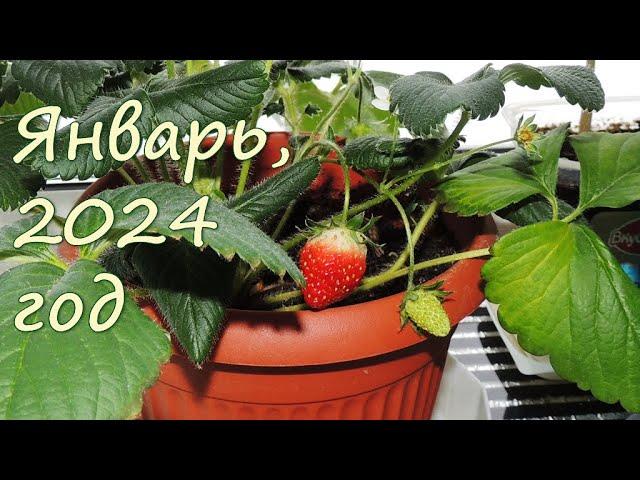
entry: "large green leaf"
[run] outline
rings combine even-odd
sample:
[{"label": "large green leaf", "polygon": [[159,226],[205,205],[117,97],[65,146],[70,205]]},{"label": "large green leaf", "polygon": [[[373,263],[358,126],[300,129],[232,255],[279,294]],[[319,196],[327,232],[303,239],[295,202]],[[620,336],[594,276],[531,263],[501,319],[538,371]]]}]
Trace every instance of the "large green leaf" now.
[{"label": "large green leaf", "polygon": [[28,142],[18,134],[17,129],[18,120],[11,120],[0,124],[0,210],[10,210],[15,209],[32,197],[45,185],[44,176],[25,165],[17,164],[13,161],[13,153],[24,147]]},{"label": "large green leaf", "polygon": [[440,200],[443,204],[446,211],[455,212],[463,216],[485,215],[522,200],[532,195],[544,192],[544,188],[536,177],[527,156],[526,152],[520,149],[516,149],[462,169],[448,176],[437,188]]},{"label": "large green leaf", "polygon": [[292,165],[249,190],[242,195],[231,199],[226,203],[228,207],[248,218],[255,223],[259,223],[267,219],[288,205],[306,190],[306,189],[317,176],[320,170],[320,161],[316,158],[310,158]]},{"label": "large green leaf", "polygon": [[296,60],[288,63],[286,68],[289,75],[300,81],[308,81],[324,77],[329,77],[333,74],[337,74],[342,75],[348,70],[349,66],[348,62],[341,60]]},{"label": "large green leaf", "polygon": [[505,83],[513,81],[519,85],[528,87],[537,90],[542,86],[554,88],[560,96],[566,98],[571,105],[578,104],[585,110],[599,110],[603,108],[605,101],[605,96],[600,82],[592,70],[582,66],[558,66],[534,67],[523,64],[517,63],[504,67],[500,72],[500,80]]},{"label": "large green leaf", "polygon": [[[85,260],[79,260],[66,271],[46,263],[33,263],[19,266],[0,276],[0,342],[2,349],[0,356],[0,418],[27,419],[108,419],[131,418],[140,411],[143,390],[151,385],[158,376],[160,365],[169,359],[170,346],[166,333],[145,316],[134,302],[127,296],[121,316],[113,327],[101,333],[93,332],[89,326],[89,313],[94,304],[104,295],[112,292],[113,288],[105,282],[94,283],[94,276],[104,271],[98,264]],[[74,292],[80,296],[84,305],[84,313],[76,326],[64,333],[54,331],[49,325],[48,319],[52,304],[60,295],[68,292]],[[19,332],[14,325],[14,317],[27,305],[18,303],[20,296],[34,292],[43,295],[46,303],[38,312],[28,319],[28,323],[44,322],[44,327],[34,332]],[[72,315],[72,308],[68,303],[61,309],[59,318],[62,323]],[[114,309],[109,303],[98,318],[103,323]]]},{"label": "large green leaf", "polygon": [[611,403],[620,401],[627,410],[640,411],[640,298],[640,290],[635,286],[597,235],[584,225],[569,224],[555,221],[523,227],[503,237],[493,248],[493,256],[482,270],[487,283],[485,291],[490,301],[500,304],[499,313],[501,322],[508,331],[518,335],[518,341],[523,348],[534,355],[549,355],[554,369],[563,378],[577,383],[580,388],[591,391],[598,399]]},{"label": "large green leaf", "polygon": [[131,255],[131,260],[143,283],[144,288],[148,289],[175,336],[191,360],[196,364],[202,364],[207,358],[218,339],[225,320],[225,306],[228,302],[233,278],[232,264],[226,262],[210,250],[202,251],[183,240],[177,241],[172,240],[160,245],[138,244]]},{"label": "large green leaf", "polygon": [[582,210],[595,207],[603,207],[620,208],[640,199],[640,133],[626,133],[614,134],[603,132],[597,133],[585,133],[570,138],[571,144],[578,156],[581,165],[580,198],[579,208]]},{"label": "large green leaf", "polygon": [[447,211],[457,212],[465,216],[480,214],[484,215],[504,208],[535,194],[541,194],[550,199],[554,199],[557,180],[557,173],[560,151],[566,135],[567,125],[562,125],[534,142],[536,155],[530,158],[524,150],[519,148],[501,155],[474,164],[450,174],[437,188]]},{"label": "large green leaf", "polygon": [[550,197],[555,195],[558,175],[558,165],[561,150],[566,137],[569,124],[563,124],[549,132],[541,138],[534,142],[535,150],[537,152],[532,161],[532,168],[535,175]]},{"label": "large green leaf", "polygon": [[121,68],[121,61],[117,60],[19,60],[12,63],[11,70],[12,74],[23,90],[29,91],[47,104],[61,107],[62,115],[72,117],[80,114],[96,95],[108,74]]},{"label": "large green leaf", "polygon": [[[217,222],[217,229],[203,229],[203,242],[228,260],[236,254],[253,267],[263,264],[269,269],[279,275],[289,274],[297,283],[303,283],[303,277],[296,265],[279,245],[242,215],[214,200],[209,200],[205,220]],[[94,197],[105,201],[110,204],[115,213],[115,220],[110,232],[111,237],[118,237],[141,224],[148,214],[145,208],[138,208],[128,215],[123,214],[122,208],[135,199],[144,197],[153,200],[159,208],[158,216],[146,231],[160,234],[177,239],[184,238],[193,243],[194,237],[193,229],[173,231],[168,226],[181,214],[202,197],[189,188],[167,183],[129,186],[102,192]],[[103,224],[104,215],[101,209],[91,208],[82,213],[76,224],[74,231],[77,236],[84,237],[92,233]],[[190,217],[195,219],[195,213]]]},{"label": "large green leaf", "polygon": [[[181,79],[155,79],[146,87],[117,93],[112,96],[102,96],[95,99],[78,119],[80,137],[91,136],[95,123],[100,122],[104,123],[100,140],[100,149],[105,158],[101,161],[94,157],[91,146],[87,144],[79,145],[76,160],[68,160],[68,148],[70,136],[70,126],[64,128],[56,135],[55,158],[53,162],[46,161],[44,154],[44,145],[34,151],[26,160],[50,179],[60,175],[65,180],[74,178],[87,179],[93,175],[100,176],[123,165],[111,156],[108,147],[108,134],[116,112],[128,100],[139,100],[142,104],[142,113],[136,124],[143,138],[147,137],[156,125],[165,122],[172,122],[179,127],[181,135],[188,133],[191,122],[196,120],[203,127],[211,121],[220,121],[229,126],[249,117],[252,108],[262,100],[262,95],[268,86],[264,63],[260,61],[244,61]],[[128,133],[118,138],[119,150],[124,153],[130,145],[130,137]]]},{"label": "large green leaf", "polygon": [[366,71],[364,75],[374,86],[381,86],[390,89],[391,84],[403,76],[403,75],[391,72],[381,71]]},{"label": "large green leaf", "polygon": [[202,127],[212,121],[219,121],[229,126],[243,119],[248,119],[254,106],[260,103],[269,85],[264,62],[255,60],[238,62],[190,76],[174,80],[154,80],[148,85],[149,98],[159,122],[171,121],[178,126],[181,133],[188,133],[191,122],[198,121]]},{"label": "large green leaf", "polygon": [[[131,92],[122,98],[118,97],[100,96],[92,102],[77,120],[79,125],[78,132],[79,137],[87,137],[92,136],[94,125],[99,122],[103,123],[99,145],[104,158],[100,160],[95,158],[91,145],[83,144],[78,147],[76,159],[70,161],[68,153],[70,138],[70,125],[57,132],[54,149],[54,160],[50,162],[44,156],[44,144],[27,157],[25,162],[30,164],[32,168],[38,170],[47,178],[54,178],[59,176],[64,180],[76,178],[84,180],[92,176],[101,177],[113,169],[119,168],[123,163],[116,160],[111,156],[109,149],[109,132],[117,111],[124,102],[131,100],[139,100],[142,104],[142,114],[135,124],[143,138],[151,133],[155,124],[155,120],[152,113],[153,107],[145,91],[141,89]],[[117,139],[118,151],[123,152],[128,150],[131,144],[131,135],[126,132]]]},{"label": "large green leaf", "polygon": [[387,137],[367,136],[351,140],[347,143],[343,153],[348,164],[358,169],[374,169],[382,171],[389,169],[394,169],[407,167],[421,160],[426,160],[434,155],[438,150],[439,144],[437,140],[427,141],[420,139],[411,139],[401,138],[395,139]]},{"label": "large green leaf", "polygon": [[[366,134],[375,135],[393,136],[397,124],[390,112],[377,109],[370,103],[374,98],[370,89],[364,88],[362,94],[362,102],[354,95],[350,95],[331,123],[331,127],[336,135],[352,138],[365,127]],[[300,115],[297,131],[310,132],[314,131],[323,117],[330,109],[337,96],[341,95],[344,91],[340,90],[334,94],[322,91],[313,82],[295,83],[289,89],[296,112],[307,112],[310,105],[319,110],[312,115],[305,113]],[[361,107],[360,114],[360,123],[357,122],[359,105]]]},{"label": "large green leaf", "polygon": [[391,85],[391,110],[397,112],[400,119],[407,128],[413,133],[420,136],[426,136],[437,130],[449,113],[462,109],[469,110],[472,118],[482,120],[497,114],[505,99],[504,94],[504,86],[495,70],[488,65],[459,83],[454,84],[445,75],[435,72],[421,72],[413,75],[400,78]]},{"label": "large green leaf", "polygon": [[4,102],[0,108],[0,116],[13,115],[23,115],[45,105],[43,102],[29,92],[21,92],[14,103]]},{"label": "large green leaf", "polygon": [[[47,244],[41,243],[29,243],[24,245],[18,249],[14,248],[14,243],[17,238],[35,225],[41,219],[44,214],[42,213],[27,217],[0,228],[0,261],[11,258],[19,257],[24,260],[30,259],[35,260],[50,259],[53,255]],[[48,234],[46,226],[41,232],[35,234],[44,235]]]}]

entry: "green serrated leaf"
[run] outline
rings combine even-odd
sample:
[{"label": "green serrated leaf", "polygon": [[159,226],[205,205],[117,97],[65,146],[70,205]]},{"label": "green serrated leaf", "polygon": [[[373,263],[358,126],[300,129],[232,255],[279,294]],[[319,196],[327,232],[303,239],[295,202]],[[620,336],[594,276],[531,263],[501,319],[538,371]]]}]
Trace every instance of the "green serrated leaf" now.
[{"label": "green serrated leaf", "polygon": [[271,177],[260,184],[252,188],[239,197],[234,197],[227,202],[227,206],[255,223],[259,223],[269,218],[287,206],[295,199],[304,192],[314,179],[318,176],[320,169],[320,161],[316,158],[310,158],[291,165],[278,174]]},{"label": "green serrated leaf", "polygon": [[444,202],[446,211],[456,212],[464,216],[491,213],[523,200],[535,194],[541,194],[550,199],[555,198],[558,163],[561,148],[565,138],[568,125],[562,125],[534,142],[536,154],[534,158],[529,158],[527,152],[520,148],[479,162],[457,171],[445,178],[438,188],[440,199]]},{"label": "green serrated leaf", "polygon": [[287,66],[287,72],[294,78],[299,81],[308,81],[324,77],[329,77],[333,74],[343,75],[348,70],[349,66],[348,62],[341,60],[299,60],[290,62]]},{"label": "green serrated leaf", "polygon": [[[76,160],[69,160],[68,153],[70,126],[59,131],[56,137],[55,158],[53,162],[46,161],[43,144],[25,160],[49,178],[59,177],[68,180],[76,177],[83,180],[93,176],[102,176],[123,164],[111,157],[108,146],[110,126],[118,109],[128,100],[139,100],[142,104],[142,114],[135,124],[144,139],[156,126],[164,122],[172,122],[179,128],[181,135],[187,133],[192,121],[200,122],[201,127],[213,121],[220,121],[229,126],[249,116],[253,107],[262,100],[262,94],[268,86],[264,64],[260,61],[245,61],[177,80],[155,79],[146,87],[118,92],[111,96],[102,96],[95,99],[78,119],[80,137],[90,137],[97,122],[103,122],[100,147],[104,160],[96,160],[91,145],[85,144],[79,146]],[[130,146],[130,135],[126,133],[118,138],[119,152],[126,152]]]},{"label": "green serrated leaf", "polygon": [[72,117],[80,114],[96,95],[109,73],[119,69],[122,61],[116,60],[19,60],[12,63],[11,70],[12,74],[22,89],[31,92],[46,104],[59,106],[62,110],[62,115]]},{"label": "green serrated leaf", "polygon": [[542,185],[549,197],[555,196],[558,174],[558,166],[561,149],[566,138],[569,123],[560,126],[552,130],[534,142],[534,151],[537,152],[532,162],[532,169],[535,175]]},{"label": "green serrated leaf", "polygon": [[402,75],[396,73],[381,71],[366,71],[364,75],[369,79],[374,86],[381,86],[389,89],[392,83],[402,77]]},{"label": "green serrated leaf", "polygon": [[606,132],[582,133],[569,139],[580,161],[580,200],[578,208],[582,211],[591,208],[598,207],[621,208],[640,199],[640,133],[624,133],[614,134]]},{"label": "green serrated leaf", "polygon": [[434,155],[438,149],[439,144],[437,140],[426,141],[421,139],[411,139],[401,138],[395,139],[387,137],[366,136],[350,140],[346,145],[343,151],[347,164],[358,169],[375,169],[381,171],[392,169],[405,168],[420,160],[425,160]]},{"label": "green serrated leaf", "polygon": [[413,75],[400,78],[391,85],[391,111],[397,111],[398,116],[404,125],[413,133],[420,136],[428,136],[438,129],[443,123],[448,114],[463,108],[470,112],[472,118],[482,120],[497,114],[504,102],[504,85],[500,80],[497,72],[488,65],[459,83],[454,84],[445,75],[435,72],[421,72]]},{"label": "green serrated leaf", "polygon": [[[14,246],[15,240],[21,235],[36,225],[45,213],[40,213],[17,221],[13,223],[0,228],[0,261],[7,259],[19,257],[23,260],[29,260],[33,261],[47,259],[51,258],[52,254],[49,249],[48,245],[43,243],[27,243],[17,250]],[[35,234],[43,235],[47,234],[47,227]]]},{"label": "green serrated leaf", "polygon": [[213,70],[174,80],[152,80],[148,86],[149,97],[159,122],[170,121],[177,126],[182,134],[188,133],[191,122],[196,121],[203,126],[212,121],[220,121],[229,127],[240,120],[249,118],[252,109],[262,101],[263,95],[269,86],[264,61],[252,60],[233,63]]},{"label": "green serrated leaf", "polygon": [[[296,282],[303,283],[303,277],[295,263],[280,246],[245,217],[215,200],[209,200],[205,220],[217,222],[217,229],[203,229],[203,242],[221,255],[236,254],[250,265],[262,262],[269,269],[280,276],[288,272]],[[193,229],[173,231],[168,226],[183,212],[202,197],[190,188],[167,183],[128,186],[102,192],[93,198],[105,200],[113,208],[115,215],[114,223],[110,231],[110,237],[116,239],[141,224],[147,215],[146,209],[140,208],[126,216],[122,211],[123,207],[137,198],[148,198],[155,202],[159,209],[158,216],[146,231],[174,238],[184,238],[193,244],[194,234]],[[81,238],[93,232],[103,224],[104,215],[101,209],[91,208],[82,213],[75,225],[74,233]]]},{"label": "green serrated leaf", "polygon": [[537,90],[542,86],[554,88],[560,96],[565,98],[572,105],[579,104],[585,111],[601,110],[605,103],[605,95],[599,80],[591,69],[581,66],[558,66],[534,67],[523,64],[518,63],[508,65],[500,71],[500,80],[505,84],[512,81],[521,86],[525,86]]},{"label": "green serrated leaf", "polygon": [[122,60],[123,63],[127,71],[138,72],[143,72],[150,69],[155,65],[158,60]]},{"label": "green serrated leaf", "polygon": [[[93,176],[99,177],[103,176],[113,169],[121,167],[124,163],[114,159],[109,150],[109,132],[117,111],[128,100],[139,100],[142,105],[142,113],[140,117],[135,123],[143,138],[151,133],[155,124],[153,113],[153,106],[144,90],[138,89],[121,98],[108,96],[100,96],[93,101],[77,120],[79,125],[78,132],[79,137],[90,137],[93,133],[94,125],[99,122],[103,123],[100,138],[100,150],[105,158],[98,160],[93,154],[92,145],[84,144],[78,146],[76,160],[69,160],[69,148],[71,127],[68,126],[57,132],[54,147],[54,160],[50,162],[45,158],[45,145],[43,144],[25,159],[25,163],[29,163],[33,169],[39,170],[46,178],[54,178],[59,176],[64,180],[76,179],[85,180]],[[117,139],[118,150],[123,153],[131,147],[131,135],[126,132]],[[124,118],[129,118],[130,114]]]},{"label": "green serrated leaf", "polygon": [[[144,315],[135,303],[127,295],[122,313],[116,324],[106,332],[96,333],[90,329],[88,320],[91,307],[104,295],[112,292],[113,288],[104,282],[94,283],[94,276],[105,271],[94,262],[79,260],[66,271],[46,263],[33,263],[16,267],[0,277],[0,340],[3,350],[0,360],[0,418],[15,419],[119,419],[132,418],[140,411],[143,391],[158,378],[160,365],[168,360],[170,355],[170,344],[165,332]],[[48,317],[53,303],[62,293],[73,292],[80,296],[84,305],[83,315],[76,326],[64,333],[55,332],[49,325]],[[18,331],[13,324],[17,313],[26,307],[17,301],[22,295],[35,292],[44,295],[45,305],[29,319],[28,323],[44,322],[40,330],[28,333]],[[63,322],[72,316],[72,308],[68,302],[60,311],[59,319]],[[98,319],[103,323],[112,311],[113,307],[106,306]]]},{"label": "green serrated leaf", "polygon": [[204,362],[217,342],[225,320],[226,304],[229,300],[234,271],[231,264],[226,262],[210,250],[203,252],[185,241],[176,241],[172,240],[160,245],[138,244],[133,250],[131,260],[142,280],[143,286],[148,289],[175,336],[191,360],[198,365]]},{"label": "green serrated leaf", "polygon": [[534,194],[545,193],[545,189],[536,177],[525,152],[519,148],[462,169],[448,176],[444,180],[437,188],[440,200],[443,204],[446,211],[455,212],[462,216],[485,215],[522,200]]},{"label": "green serrated leaf", "polygon": [[614,257],[594,232],[584,225],[548,222],[521,228],[503,237],[493,248],[494,257],[487,262],[482,273],[487,282],[485,292],[490,301],[500,304],[499,313],[500,321],[506,330],[518,335],[518,341],[523,348],[534,355],[549,355],[554,370],[562,377],[578,384],[580,388],[591,391],[598,399],[610,403],[620,401],[625,408],[632,411],[640,412],[640,291],[623,271]]},{"label": "green serrated leaf", "polygon": [[18,134],[17,130],[18,120],[11,120],[0,123],[0,210],[12,210],[17,208],[36,194],[44,186],[45,181],[42,175],[25,165],[17,164],[13,161],[13,154],[25,146],[29,142]]},{"label": "green serrated leaf", "polygon": [[37,99],[34,95],[28,92],[21,92],[14,103],[4,102],[0,108],[0,116],[15,115],[23,115],[43,106],[45,105],[41,100]]}]

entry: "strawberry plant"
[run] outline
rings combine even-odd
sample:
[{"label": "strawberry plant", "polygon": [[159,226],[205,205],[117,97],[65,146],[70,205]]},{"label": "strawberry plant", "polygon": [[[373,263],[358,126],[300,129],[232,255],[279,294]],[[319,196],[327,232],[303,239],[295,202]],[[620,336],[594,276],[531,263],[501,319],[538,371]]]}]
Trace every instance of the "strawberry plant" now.
[{"label": "strawberry plant", "polygon": [[[469,151],[461,150],[465,125],[497,115],[505,100],[505,85],[510,82],[533,89],[552,88],[568,101],[588,111],[602,109],[605,95],[593,71],[580,67],[533,67],[516,63],[497,71],[489,65],[457,84],[438,71],[405,76],[382,72],[365,72],[347,61],[251,61],[228,62],[156,60],[60,61],[0,61],[0,209],[19,209],[25,218],[0,230],[0,259],[10,261],[0,280],[0,418],[129,418],[138,414],[144,389],[152,385],[170,354],[169,333],[195,366],[204,364],[223,332],[228,308],[281,310],[320,309],[388,294],[390,287],[404,281],[405,299],[398,304],[399,326],[410,323],[424,335],[446,336],[451,329],[442,306],[449,295],[437,284],[421,284],[425,271],[467,258],[489,257],[483,271],[488,299],[499,304],[501,321],[533,355],[549,355],[557,373],[603,400],[640,412],[640,294],[600,239],[591,230],[581,214],[593,207],[621,207],[640,199],[640,135],[588,133],[570,137],[582,165],[580,203],[575,209],[556,198],[558,158],[568,130],[563,126],[539,136],[531,119],[523,119],[516,136]],[[481,216],[507,209],[509,218],[521,226],[488,249],[420,256],[442,211],[464,216]],[[192,124],[218,122],[217,136],[253,130],[263,115],[282,115],[291,130],[290,150],[280,150],[276,174],[260,182],[253,178],[253,158],[227,161],[261,146],[259,134],[240,144],[210,135],[201,145]],[[67,218],[60,218],[46,201],[31,200],[50,178],[83,179],[108,176],[118,179],[118,188],[101,191]],[[54,117],[29,114],[53,106],[75,122],[54,132]],[[162,328],[145,316],[138,305],[152,302],[165,318]],[[312,80],[333,75],[341,78],[331,93],[320,90]],[[32,139],[50,130],[56,139],[34,145],[20,130],[26,123]],[[518,147],[499,156],[488,151],[492,146],[516,140]],[[136,134],[149,145],[146,159],[132,149]],[[401,232],[401,244],[386,243],[385,229]],[[386,249],[394,260],[381,266],[373,263]],[[131,102],[142,107],[137,113],[118,114]],[[446,117],[460,113],[454,129],[445,128]],[[130,128],[117,137],[113,135],[127,120]]]}]

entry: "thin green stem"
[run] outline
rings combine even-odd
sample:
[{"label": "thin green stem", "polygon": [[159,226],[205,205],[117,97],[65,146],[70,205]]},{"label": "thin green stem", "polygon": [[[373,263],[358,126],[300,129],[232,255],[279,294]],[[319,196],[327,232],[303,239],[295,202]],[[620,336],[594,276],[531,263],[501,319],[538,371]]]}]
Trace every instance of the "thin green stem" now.
[{"label": "thin green stem", "polygon": [[[481,249],[458,253],[442,257],[421,262],[414,265],[414,272],[415,272],[441,265],[453,263],[462,260],[482,257],[490,255],[490,249]],[[394,272],[384,272],[375,276],[365,277],[360,286],[354,293],[368,291],[392,280],[403,277],[409,273],[409,268],[404,268]],[[267,296],[260,300],[267,305],[279,305],[284,302],[294,300],[302,297],[300,290],[292,290],[274,295]],[[286,308],[294,308],[298,306],[294,305]]]},{"label": "thin green stem", "polygon": [[569,223],[575,220],[576,219],[583,213],[584,209],[582,208],[576,208],[571,214],[566,217],[562,219],[562,222]]},{"label": "thin green stem", "polygon": [[[438,202],[434,200],[424,211],[413,231],[412,242],[413,247],[416,245],[430,221],[435,214],[439,206]],[[395,271],[404,266],[409,256],[409,244],[397,259],[395,263],[387,271]]]},{"label": "thin green stem", "polygon": [[[245,190],[250,172],[251,166],[251,160],[249,159],[242,162],[242,164],[238,182],[236,189],[235,195],[240,196]],[[262,114],[265,104],[269,101],[265,97],[259,104],[254,107],[252,113],[248,126],[248,130],[255,129]],[[268,60],[266,63],[266,72],[268,76],[271,70],[272,60]]]},{"label": "thin green stem", "polygon": [[550,196],[546,198],[549,202],[552,208],[552,220],[554,221],[558,220],[559,210],[559,208],[557,200],[555,196]]},{"label": "thin green stem", "polygon": [[251,160],[246,160],[242,162],[242,163],[235,195],[238,196],[242,195],[244,193],[249,175],[251,166]]},{"label": "thin green stem", "polygon": [[409,254],[409,264],[408,271],[407,288],[409,289],[413,287],[414,269],[415,263],[414,254],[415,256],[413,238],[409,221],[404,208],[395,196],[389,195],[386,191],[382,193],[387,194],[392,203],[395,205],[400,215],[403,222],[407,239],[407,247]]},{"label": "thin green stem", "polygon": [[175,61],[173,60],[167,60],[166,63],[167,72],[167,76],[170,80],[171,79],[175,78],[176,72],[175,65]]},{"label": "thin green stem", "polygon": [[132,162],[140,174],[143,178],[144,182],[147,183],[151,182],[151,179],[148,173],[140,160],[137,156],[132,157]]},{"label": "thin green stem", "polygon": [[344,178],[344,199],[342,215],[342,225],[346,225],[348,218],[350,199],[351,188],[350,177],[350,171],[349,167],[345,162],[341,162]]},{"label": "thin green stem", "polygon": [[126,171],[123,166],[116,170],[124,180],[130,185],[136,185],[137,183]]},{"label": "thin green stem", "polygon": [[[490,250],[487,248],[464,252],[429,260],[415,264],[414,271],[418,271],[449,263],[454,263],[461,260],[486,256],[490,255]],[[410,269],[406,267],[393,272],[384,272],[376,276],[365,278],[360,286],[355,292],[367,291],[372,289],[397,278],[403,277],[409,273]]]},{"label": "thin green stem", "polygon": [[292,201],[287,207],[271,236],[273,240],[277,240],[281,234],[285,226],[295,207],[295,201]]},{"label": "thin green stem", "polygon": [[172,181],[164,158],[160,158],[159,160],[160,168],[161,173],[164,181],[168,182]]}]

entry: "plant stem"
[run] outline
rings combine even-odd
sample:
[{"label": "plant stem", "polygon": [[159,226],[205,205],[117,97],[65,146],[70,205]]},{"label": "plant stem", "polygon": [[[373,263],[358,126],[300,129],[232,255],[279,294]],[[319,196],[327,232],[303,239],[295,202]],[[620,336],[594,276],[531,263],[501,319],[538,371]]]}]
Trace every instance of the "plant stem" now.
[{"label": "plant stem", "polygon": [[[458,253],[438,258],[425,261],[415,264],[414,269],[415,272],[437,266],[456,262],[462,260],[487,256],[490,255],[490,249],[481,249]],[[364,278],[360,286],[354,293],[367,291],[377,287],[387,282],[406,275],[409,273],[409,268],[404,268],[394,272],[386,272],[373,276]],[[293,290],[265,297],[262,301],[266,304],[271,305],[276,305],[302,297],[300,290]],[[283,308],[292,308],[297,306],[292,306]]]},{"label": "plant stem", "polygon": [[508,142],[513,141],[513,138],[511,138],[489,143],[489,144],[454,155],[449,159],[445,161],[423,167],[417,170],[408,173],[400,177],[398,177],[392,180],[389,185],[396,184],[406,179],[416,175],[421,175],[447,166],[455,162],[465,160],[475,154],[487,150],[488,148]]},{"label": "plant stem", "polygon": [[171,178],[164,158],[160,158],[159,160],[160,166],[160,170],[164,181],[171,183]]},{"label": "plant stem", "polygon": [[149,183],[151,181],[150,177],[147,172],[140,160],[139,160],[137,156],[132,157],[132,161],[137,170],[139,171],[141,176],[142,176],[145,183]]},{"label": "plant stem", "polygon": [[137,184],[133,178],[128,174],[124,168],[125,167],[121,167],[117,169],[117,171],[124,180],[130,185],[135,185]]},{"label": "plant stem", "polygon": [[[415,264],[414,270],[417,271],[449,263],[453,263],[461,260],[486,256],[490,255],[490,250],[486,248],[451,255],[429,260]],[[378,275],[364,279],[361,285],[355,292],[368,291],[387,282],[403,276],[409,274],[409,268],[405,267],[394,272],[384,272]]]},{"label": "plant stem", "polygon": [[407,285],[407,289],[413,288],[414,268],[415,264],[414,257],[415,254],[414,249],[414,245],[410,223],[405,210],[402,205],[395,196],[389,195],[387,191],[384,192],[396,207],[402,219],[407,237],[407,249],[409,253],[409,261]]},{"label": "plant stem", "polygon": [[[580,117],[579,126],[579,133],[582,133],[591,131],[592,115],[592,111],[583,110]],[[595,68],[595,60],[586,60],[586,67],[593,71]]]},{"label": "plant stem", "polygon": [[[292,201],[287,207],[271,236],[273,240],[277,240],[282,232],[285,226],[295,207],[295,201]],[[306,237],[301,237],[304,238]]]},{"label": "plant stem", "polygon": [[569,223],[573,221],[577,218],[583,213],[584,209],[582,208],[576,208],[573,212],[566,217],[562,219],[562,222]]},{"label": "plant stem", "polygon": [[[236,189],[235,195],[239,196],[244,193],[250,172],[251,164],[251,158],[242,162],[242,164],[238,182]],[[248,126],[248,130],[255,129],[262,114],[265,104],[269,101],[266,97],[254,107]],[[270,73],[272,64],[272,60],[266,61],[266,69],[267,77]]]},{"label": "plant stem", "polygon": [[[444,142],[436,156],[443,156],[451,147],[470,118],[470,114],[465,111],[462,116],[456,128],[449,138]],[[368,200],[354,206],[349,209],[348,216],[350,217],[363,212],[388,200],[386,195],[380,194]],[[391,195],[397,196],[410,188],[418,182],[422,175],[416,175],[406,179],[402,184],[388,191]],[[306,237],[306,231],[302,231],[287,240],[283,245],[284,250],[289,250],[303,241]],[[340,219],[341,213],[328,218],[328,221],[336,221]]]},{"label": "plant stem", "polygon": [[[422,235],[425,229],[435,214],[439,206],[438,202],[434,200],[434,201],[430,203],[419,220],[414,229],[412,239],[412,245],[415,246]],[[395,271],[404,266],[409,255],[409,244],[405,249],[392,266],[387,271]]]},{"label": "plant stem", "polygon": [[170,80],[171,79],[175,78],[176,73],[175,68],[175,61],[173,60],[167,60],[166,63],[167,72],[167,76]]}]

